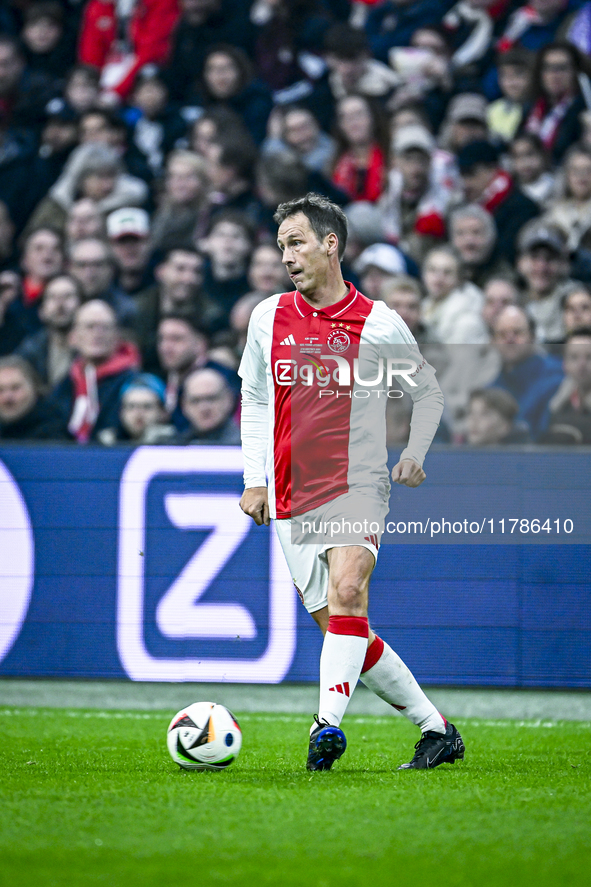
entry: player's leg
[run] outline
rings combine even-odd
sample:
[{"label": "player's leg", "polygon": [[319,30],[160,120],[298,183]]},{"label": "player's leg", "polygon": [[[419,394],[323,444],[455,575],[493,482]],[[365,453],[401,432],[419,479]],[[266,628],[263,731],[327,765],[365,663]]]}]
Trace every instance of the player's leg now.
[{"label": "player's leg", "polygon": [[357,683],[366,656],[369,630],[367,614],[369,582],[375,563],[374,555],[362,546],[333,547],[327,551],[328,569],[328,621],[320,661],[320,689],[319,718],[327,723],[338,726],[343,718],[350,698]]},{"label": "player's leg", "polygon": [[[452,763],[464,757],[464,744],[456,728],[445,720],[425,694],[408,668],[396,653],[370,629],[367,650],[360,677],[361,681],[377,695],[395,708],[421,729],[422,737],[417,746],[416,753],[409,764],[402,765],[402,769],[418,769],[431,768],[441,763]],[[311,614],[324,634],[328,631],[329,617],[328,606]]]}]

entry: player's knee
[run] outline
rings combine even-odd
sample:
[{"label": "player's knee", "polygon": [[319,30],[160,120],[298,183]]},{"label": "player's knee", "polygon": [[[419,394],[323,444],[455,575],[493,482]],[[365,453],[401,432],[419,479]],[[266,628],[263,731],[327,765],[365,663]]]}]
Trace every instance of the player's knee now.
[{"label": "player's knee", "polygon": [[331,592],[330,596],[332,605],[353,615],[365,615],[367,604],[366,599],[365,588],[350,579],[335,580],[332,584]]}]

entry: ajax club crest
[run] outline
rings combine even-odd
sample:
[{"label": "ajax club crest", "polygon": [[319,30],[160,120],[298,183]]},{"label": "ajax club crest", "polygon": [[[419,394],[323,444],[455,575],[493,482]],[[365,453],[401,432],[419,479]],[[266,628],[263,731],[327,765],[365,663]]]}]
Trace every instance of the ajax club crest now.
[{"label": "ajax club crest", "polygon": [[348,350],[351,343],[349,335],[343,329],[334,329],[328,334],[327,341],[328,346],[332,352],[339,354],[343,353]]}]

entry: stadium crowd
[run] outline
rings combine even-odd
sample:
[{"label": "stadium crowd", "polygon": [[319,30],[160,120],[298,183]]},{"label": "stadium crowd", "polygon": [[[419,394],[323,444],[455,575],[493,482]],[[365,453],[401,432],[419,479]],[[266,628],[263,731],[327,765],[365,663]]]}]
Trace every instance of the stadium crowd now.
[{"label": "stadium crowd", "polygon": [[[403,317],[437,371],[447,404],[437,440],[475,446],[509,443],[590,444],[591,432],[591,2],[584,0],[129,0],[7,0],[0,7],[0,440],[115,443],[239,444],[239,360],[251,311],[264,297],[292,288],[276,244],[276,204],[315,190],[343,206],[350,222],[343,274],[371,299],[382,299]],[[396,446],[407,437],[411,404],[393,399],[388,406],[389,444]]]}]

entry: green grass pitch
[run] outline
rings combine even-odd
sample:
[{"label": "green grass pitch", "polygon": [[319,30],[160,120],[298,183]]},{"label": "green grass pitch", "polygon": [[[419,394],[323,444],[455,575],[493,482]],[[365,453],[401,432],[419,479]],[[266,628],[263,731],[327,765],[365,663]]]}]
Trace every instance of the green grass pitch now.
[{"label": "green grass pitch", "polygon": [[0,885],[146,887],[190,885],[277,885],[281,887],[375,887],[379,885],[465,887],[587,884],[591,867],[591,723],[457,720],[467,746],[466,761],[428,771],[396,772],[396,765],[410,758],[418,731],[401,718],[347,717],[344,724],[350,747],[331,772],[310,774],[304,769],[309,719],[299,715],[237,715],[244,733],[243,753],[231,767],[219,773],[181,771],[168,757],[164,735],[173,712],[116,712],[0,707]]}]

